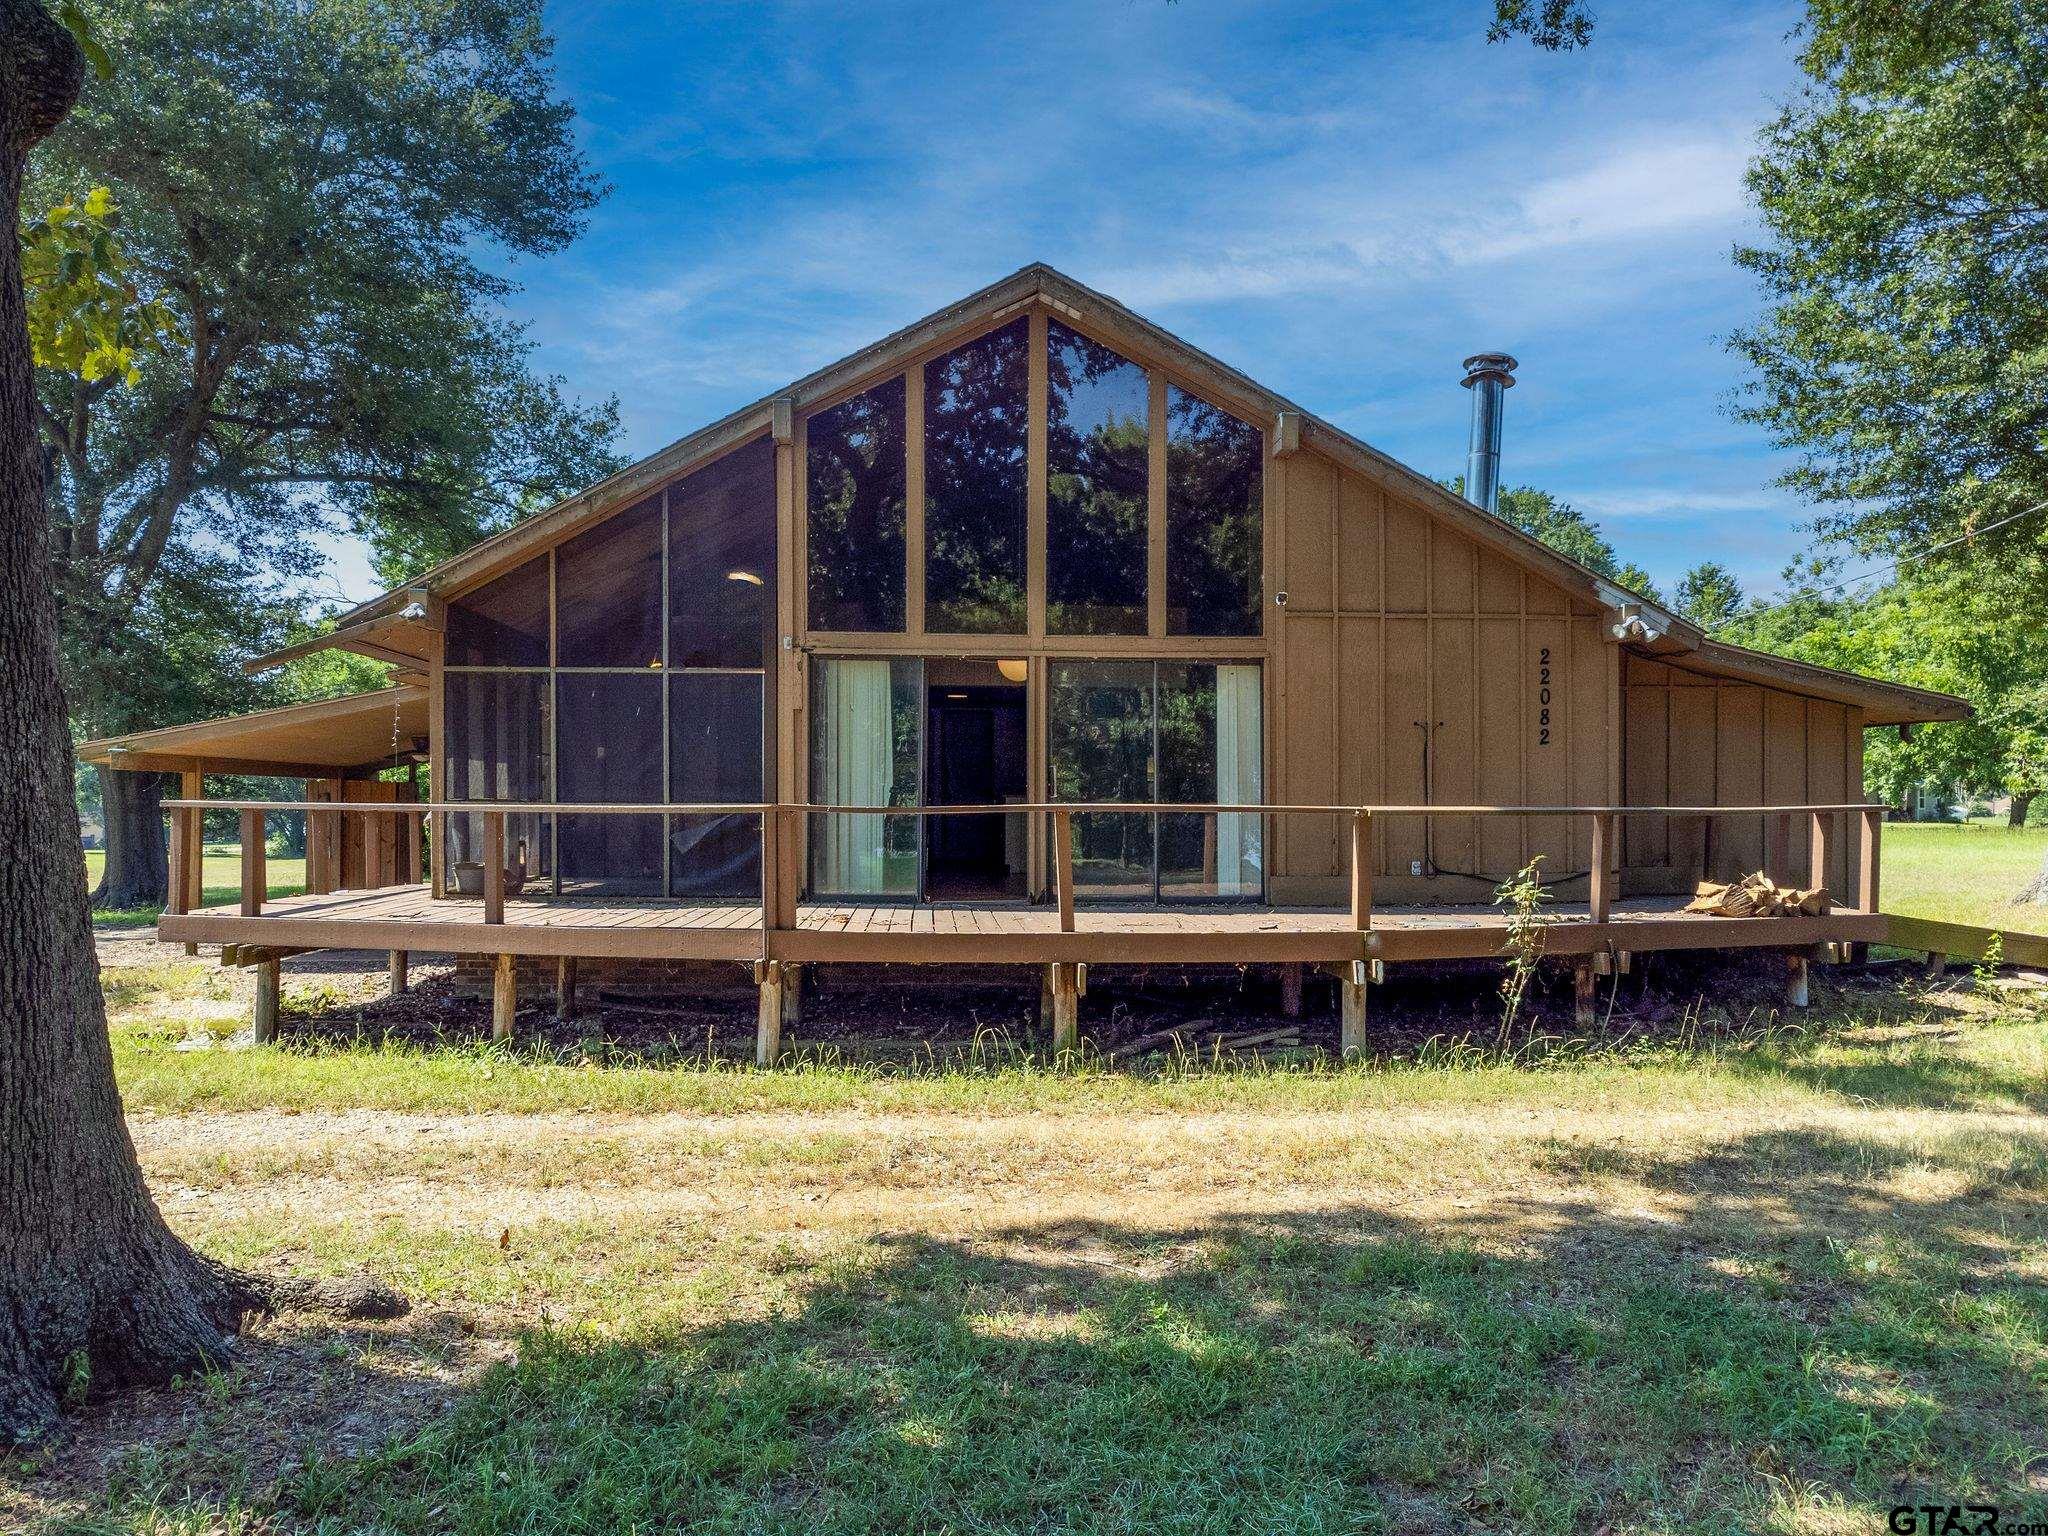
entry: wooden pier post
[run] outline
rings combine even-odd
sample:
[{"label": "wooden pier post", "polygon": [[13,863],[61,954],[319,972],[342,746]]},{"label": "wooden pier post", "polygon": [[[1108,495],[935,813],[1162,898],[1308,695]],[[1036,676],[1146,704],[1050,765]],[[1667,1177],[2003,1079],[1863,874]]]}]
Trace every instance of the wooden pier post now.
[{"label": "wooden pier post", "polygon": [[1303,1000],[1305,964],[1298,962],[1282,963],[1280,970],[1281,996],[1281,1010],[1284,1017],[1299,1018],[1303,1011]]},{"label": "wooden pier post", "polygon": [[1078,1049],[1078,981],[1075,964],[1055,963],[1048,967],[1048,983],[1051,1001],[1051,1047],[1055,1058]]},{"label": "wooden pier post", "polygon": [[769,960],[756,962],[756,977],[759,993],[756,1064],[759,1069],[772,1068],[781,1056],[785,975],[781,962]]},{"label": "wooden pier post", "polygon": [[255,967],[256,990],[253,1017],[253,1033],[258,1044],[274,1043],[278,1039],[281,995],[281,961],[273,957],[264,959]]},{"label": "wooden pier post", "polygon": [[1805,1010],[1810,1004],[1810,976],[1809,957],[1803,951],[1786,955],[1787,974],[1786,985],[1786,997],[1789,1007]]},{"label": "wooden pier post", "polygon": [[241,915],[247,917],[261,916],[267,891],[266,814],[261,810],[246,810],[240,811],[241,871]]},{"label": "wooden pier post", "polygon": [[[500,952],[495,958],[493,975],[492,1034],[493,1041],[510,1041],[514,1036],[517,1007],[517,964],[515,955]],[[487,868],[486,877],[491,879],[492,871]]]},{"label": "wooden pier post", "polygon": [[398,997],[407,989],[408,981],[409,951],[400,949],[389,950],[389,996]]},{"label": "wooden pier post", "polygon": [[1590,957],[1577,962],[1574,967],[1574,1018],[1577,1025],[1583,1027],[1591,1026],[1597,1021],[1596,998],[1596,973]]},{"label": "wooden pier post", "polygon": [[1340,1006],[1340,1049],[1342,1057],[1348,1060],[1362,1055],[1367,1047],[1369,963],[1355,960],[1348,968],[1348,973],[1339,976]]},{"label": "wooden pier post", "polygon": [[566,1022],[574,1018],[576,1008],[577,966],[576,957],[565,955],[557,958],[555,987],[556,1001],[556,1019]]}]

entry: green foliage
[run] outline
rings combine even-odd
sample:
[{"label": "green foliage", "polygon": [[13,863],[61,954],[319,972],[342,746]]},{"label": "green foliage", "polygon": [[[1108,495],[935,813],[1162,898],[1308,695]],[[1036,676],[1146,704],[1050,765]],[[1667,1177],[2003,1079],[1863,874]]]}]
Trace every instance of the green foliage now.
[{"label": "green foliage", "polygon": [[36,367],[56,370],[89,384],[112,377],[132,385],[139,382],[143,355],[181,341],[175,314],[162,297],[143,297],[128,275],[116,234],[121,217],[108,188],[96,185],[80,199],[62,201],[21,230],[21,258],[31,352]]},{"label": "green foliage", "polygon": [[1583,0],[1496,0],[1494,18],[1486,35],[1489,43],[1501,42],[1516,36],[1527,37],[1535,46],[1548,51],[1569,51],[1590,45],[1595,19]]},{"label": "green foliage", "polygon": [[1674,605],[1679,614],[1710,632],[1722,630],[1735,619],[1743,606],[1743,595],[1738,579],[1726,566],[1713,562],[1703,562],[1688,570],[1681,579],[1675,594]]},{"label": "green foliage", "polygon": [[1509,913],[1503,949],[1508,959],[1500,989],[1502,1000],[1501,1037],[1505,1037],[1513,1028],[1544,949],[1547,923],[1540,910],[1549,896],[1539,877],[1544,855],[1538,854],[1495,891],[1495,903]]},{"label": "green foliage", "polygon": [[58,589],[74,709],[93,732],[191,717],[168,691],[233,695],[229,708],[262,701],[232,666],[199,680],[176,678],[163,638],[192,661],[206,639],[171,631],[182,622],[228,621],[241,652],[263,648],[298,616],[300,584],[323,564],[313,534],[346,525],[367,539],[385,575],[405,576],[615,468],[616,407],[579,407],[529,371],[530,343],[501,313],[510,283],[478,262],[482,252],[541,256],[573,239],[599,192],[572,140],[570,107],[556,96],[538,0],[229,0],[200,7],[103,0],[93,20],[121,66],[36,153],[30,206],[85,205],[88,188],[108,187],[121,212],[119,247],[131,285],[167,310],[175,339],[121,373],[47,368],[38,374],[38,424],[46,450]]},{"label": "green foliage", "polygon": [[[1819,530],[1865,554],[1929,548],[2048,499],[2048,205],[2039,191],[2048,175],[2048,17],[2039,3],[1970,0],[1934,7],[1874,7],[1847,0],[1811,0],[1801,61],[1808,85],[1767,129],[1748,181],[1769,241],[1736,254],[1763,287],[1768,314],[1732,342],[1755,370],[1742,412],[1805,456],[1784,482],[1827,507]],[[1948,565],[1992,569],[2024,583],[2034,602],[2048,589],[2048,515],[2033,515],[1940,555]]]}]

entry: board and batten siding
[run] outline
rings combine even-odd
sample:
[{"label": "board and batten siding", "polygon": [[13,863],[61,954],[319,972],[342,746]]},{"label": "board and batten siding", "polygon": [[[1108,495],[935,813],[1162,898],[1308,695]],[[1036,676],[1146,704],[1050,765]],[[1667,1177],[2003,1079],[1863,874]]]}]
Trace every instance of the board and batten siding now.
[{"label": "board and batten siding", "polygon": [[[1847,803],[1862,800],[1863,713],[1855,707],[1694,672],[1632,655],[1626,659],[1623,758],[1627,804],[1726,805]],[[1810,831],[1804,816],[1785,826],[1780,817],[1628,818],[1623,825],[1624,888],[1645,892],[1690,890],[1699,879],[1729,880],[1761,868],[1780,882],[1804,886],[1809,878]],[[1855,829],[1838,816],[1826,884],[1838,900],[1853,899]]]},{"label": "board and batten siding", "polygon": [[[1276,527],[1277,574],[1268,583],[1287,595],[1272,617],[1274,800],[1294,804],[1611,804],[1619,800],[1619,649],[1605,634],[1601,613],[1422,510],[1309,450],[1272,458],[1266,508]],[[1546,881],[1584,876],[1590,855],[1591,824],[1584,819],[1445,817],[1378,817],[1374,830],[1376,898],[1391,902],[1474,902],[1540,852]],[[1290,816],[1275,826],[1271,894],[1279,902],[1341,901],[1347,880],[1349,829],[1340,818]],[[1424,779],[1424,727],[1433,733],[1429,782]],[[1580,877],[1558,889],[1565,898],[1584,893]],[[1414,876],[1418,861],[1440,873]]]}]

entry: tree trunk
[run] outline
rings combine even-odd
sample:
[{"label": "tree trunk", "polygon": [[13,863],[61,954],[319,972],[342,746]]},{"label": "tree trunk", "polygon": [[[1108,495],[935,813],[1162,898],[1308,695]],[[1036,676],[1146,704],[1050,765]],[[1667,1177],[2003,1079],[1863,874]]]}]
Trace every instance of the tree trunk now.
[{"label": "tree trunk", "polygon": [[2014,791],[2009,798],[2008,825],[2015,828],[2024,826],[2031,803],[2035,797],[2034,792],[2019,793]]},{"label": "tree trunk", "polygon": [[2027,904],[2048,905],[2048,856],[2044,856],[2043,864],[2032,880],[2013,896],[2013,905]]},{"label": "tree trunk", "polygon": [[168,783],[165,775],[97,767],[102,803],[106,855],[102,880],[92,894],[91,905],[96,909],[119,910],[165,905],[168,893],[167,831],[160,803]]},{"label": "tree trunk", "polygon": [[[169,1231],[149,1196],[123,1119],[98,981],[71,776],[66,704],[60,681],[41,463],[34,432],[32,372],[16,239],[25,155],[68,112],[81,84],[81,51],[37,0],[0,0],[0,211],[9,222],[0,242],[0,1445],[36,1436],[52,1426],[61,1399],[79,1392],[167,1378],[226,1352],[243,1317],[270,1300],[254,1283],[195,1254]],[[369,1287],[368,1304],[389,1311],[394,1298]]]}]

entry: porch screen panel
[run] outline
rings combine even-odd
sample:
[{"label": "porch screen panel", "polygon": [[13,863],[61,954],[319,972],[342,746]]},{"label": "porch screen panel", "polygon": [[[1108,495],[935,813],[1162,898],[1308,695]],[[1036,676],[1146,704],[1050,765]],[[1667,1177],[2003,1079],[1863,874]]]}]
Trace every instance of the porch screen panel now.
[{"label": "porch screen panel", "polygon": [[669,667],[766,667],[773,649],[773,613],[776,567],[775,450],[766,438],[742,447],[669,487]]},{"label": "porch screen panel", "polygon": [[822,630],[900,632],[906,627],[906,384],[900,376],[809,418],[806,424],[807,586],[810,627]]},{"label": "porch screen panel", "polygon": [[[1255,664],[1158,664],[1159,799],[1163,802],[1261,803],[1260,670]],[[1262,892],[1262,837],[1258,816],[1163,812],[1159,818],[1159,876],[1162,897],[1254,897]]]},{"label": "porch screen panel", "polygon": [[556,554],[557,666],[658,668],[662,662],[662,498],[657,495],[562,544]]},{"label": "porch screen panel", "polygon": [[[812,663],[812,722],[811,795],[816,803],[829,805],[914,806],[919,802],[921,667],[914,659],[820,659]],[[813,815],[809,829],[813,888],[820,895],[916,894],[919,833],[917,818],[873,815]]]},{"label": "porch screen panel", "polygon": [[[683,803],[759,803],[763,797],[763,679],[760,673],[684,673],[670,676],[670,800]],[[759,899],[760,893],[760,817],[753,812],[728,815],[673,815],[669,822],[669,887],[673,896]]]},{"label": "porch screen panel", "polygon": [[1025,628],[1027,517],[1026,480],[1029,324],[1021,318],[927,363],[924,370],[926,583],[925,628],[935,632],[1021,634]]},{"label": "porch screen panel", "polygon": [[444,660],[447,666],[545,667],[549,662],[549,556],[543,555],[473,591],[450,601],[447,613]]},{"label": "porch screen panel", "polygon": [[[1081,662],[1055,664],[1049,678],[1050,736],[1053,800],[1086,802],[1141,802],[1154,800],[1153,713],[1154,668],[1150,662]],[[1148,813],[1083,813],[1072,818],[1075,884],[1099,895],[1150,896],[1154,890],[1154,817]]]},{"label": "porch screen panel", "polygon": [[[557,767],[561,800],[567,803],[659,804],[663,798],[662,679],[658,673],[557,673],[559,724]],[[564,813],[559,816],[558,847],[561,892],[566,895],[645,896],[663,893],[663,818],[659,815]]]},{"label": "porch screen panel", "polygon": [[1142,634],[1146,632],[1149,442],[1149,389],[1145,370],[1056,321],[1048,321],[1047,552],[1047,630],[1054,634]]},{"label": "porch screen panel", "polygon": [[[552,799],[549,772],[551,752],[549,675],[544,672],[450,670],[444,676],[445,800],[531,804]],[[550,820],[541,813],[510,813],[506,822],[506,865],[526,883],[547,880],[552,874]],[[453,892],[482,893],[483,819],[479,816],[456,812],[448,817],[446,848]]]},{"label": "porch screen panel", "polygon": [[1259,634],[1262,626],[1262,547],[1263,435],[1258,429],[1172,385],[1167,390],[1167,629],[1170,634],[1226,636]]}]

